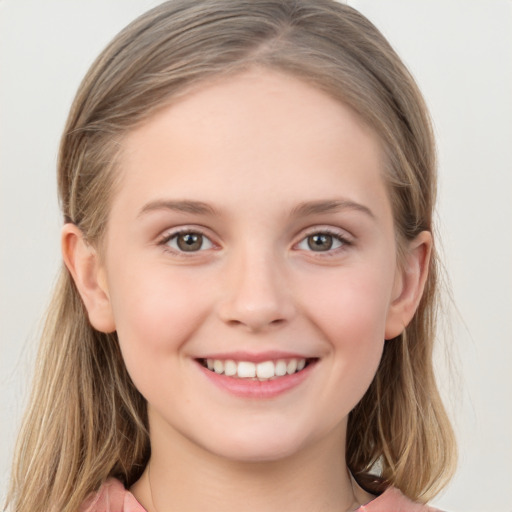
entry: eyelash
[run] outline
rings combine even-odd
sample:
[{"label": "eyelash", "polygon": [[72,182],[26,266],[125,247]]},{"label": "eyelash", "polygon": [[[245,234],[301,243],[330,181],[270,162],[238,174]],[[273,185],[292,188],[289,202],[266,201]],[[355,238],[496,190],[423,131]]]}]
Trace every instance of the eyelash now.
[{"label": "eyelash", "polygon": [[306,233],[297,244],[295,244],[296,247],[303,243],[307,243],[308,238],[317,235],[328,235],[341,244],[337,247],[331,248],[325,251],[315,251],[311,249],[305,251],[314,254],[319,257],[330,257],[339,255],[339,253],[345,250],[349,247],[353,245],[353,241],[346,235],[341,234],[339,231],[327,228],[316,228]]},{"label": "eyelash", "polygon": [[201,230],[197,229],[189,228],[184,228],[179,230],[167,233],[158,241],[158,245],[163,247],[166,251],[170,252],[174,255],[185,257],[202,252],[206,249],[202,249],[195,251],[186,251],[182,250],[178,247],[172,247],[168,245],[173,239],[177,240],[180,235],[197,235],[202,237],[203,244],[206,240],[211,245],[207,249],[213,248],[215,245],[208,236],[204,234]]},{"label": "eyelash", "polygon": [[[188,228],[184,228],[177,231],[167,233],[158,241],[158,245],[162,246],[165,250],[179,256],[185,257],[193,255],[215,247],[214,242],[199,229]],[[293,246],[296,247],[303,243],[307,243],[308,238],[317,235],[326,235],[331,237],[340,244],[338,247],[330,248],[324,251],[318,251],[303,249],[307,252],[315,253],[320,257],[328,257],[333,256],[353,245],[353,241],[348,237],[343,235],[338,231],[327,228],[320,228],[305,233],[298,243]],[[197,235],[202,237],[203,244],[205,240],[211,245],[205,249],[201,249],[192,251],[184,251],[176,247],[172,247],[168,245],[173,239],[177,240],[179,236],[184,234],[189,235]]]}]

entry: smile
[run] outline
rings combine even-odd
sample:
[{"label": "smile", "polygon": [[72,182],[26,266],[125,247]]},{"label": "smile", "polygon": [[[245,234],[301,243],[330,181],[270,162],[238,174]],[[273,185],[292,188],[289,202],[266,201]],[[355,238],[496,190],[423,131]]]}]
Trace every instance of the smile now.
[{"label": "smile", "polygon": [[242,361],[211,359],[200,359],[200,363],[206,368],[212,372],[229,377],[241,379],[249,379],[263,381],[276,379],[297,373],[303,370],[311,361],[305,358],[297,358],[261,361],[257,363],[249,361]]},{"label": "smile", "polygon": [[239,398],[248,399],[269,399],[277,397],[299,387],[313,373],[319,362],[319,357],[304,358],[299,355],[271,354],[253,354],[233,353],[224,355],[219,354],[196,359],[197,365],[209,382],[213,383],[218,388]]}]

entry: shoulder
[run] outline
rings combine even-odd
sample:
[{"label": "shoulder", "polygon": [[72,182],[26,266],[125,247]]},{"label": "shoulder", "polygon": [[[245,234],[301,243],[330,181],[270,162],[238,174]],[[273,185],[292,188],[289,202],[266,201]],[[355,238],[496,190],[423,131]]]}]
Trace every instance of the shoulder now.
[{"label": "shoulder", "polygon": [[145,510],[130,492],[126,490],[121,482],[117,479],[111,478],[104,483],[98,491],[89,496],[80,508],[79,512],[146,512]]},{"label": "shoulder", "polygon": [[392,487],[389,488],[382,494],[367,504],[360,507],[356,512],[442,512],[427,505],[414,502],[402,494],[398,489]]}]

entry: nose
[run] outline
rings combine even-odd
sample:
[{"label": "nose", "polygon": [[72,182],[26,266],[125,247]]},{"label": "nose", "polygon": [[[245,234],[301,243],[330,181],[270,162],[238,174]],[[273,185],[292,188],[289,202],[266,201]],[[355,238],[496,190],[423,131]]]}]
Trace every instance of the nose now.
[{"label": "nose", "polygon": [[230,261],[227,278],[224,283],[223,298],[219,305],[219,316],[222,321],[233,326],[240,326],[250,331],[255,332],[277,327],[290,321],[294,315],[295,309],[283,266],[269,255],[248,251],[243,255],[239,255],[235,261]]}]

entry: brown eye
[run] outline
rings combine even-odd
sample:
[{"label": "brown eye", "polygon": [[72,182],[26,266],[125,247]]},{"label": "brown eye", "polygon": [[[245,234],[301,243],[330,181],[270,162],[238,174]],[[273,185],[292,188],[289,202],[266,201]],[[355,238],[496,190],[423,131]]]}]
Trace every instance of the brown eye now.
[{"label": "brown eye", "polygon": [[200,233],[196,232],[181,232],[169,237],[165,244],[179,252],[196,252],[212,248],[213,246],[212,242],[207,237]]},{"label": "brown eye", "polygon": [[333,236],[329,234],[321,233],[311,235],[307,237],[307,244],[309,248],[313,251],[326,251],[330,250],[333,246]]},{"label": "brown eye", "polygon": [[201,234],[193,233],[185,233],[177,236],[177,244],[180,250],[190,252],[200,250],[202,246],[203,242],[203,237]]},{"label": "brown eye", "polygon": [[350,244],[342,235],[326,232],[318,231],[320,232],[313,233],[307,236],[300,241],[297,246],[300,250],[316,252],[329,252]]}]

